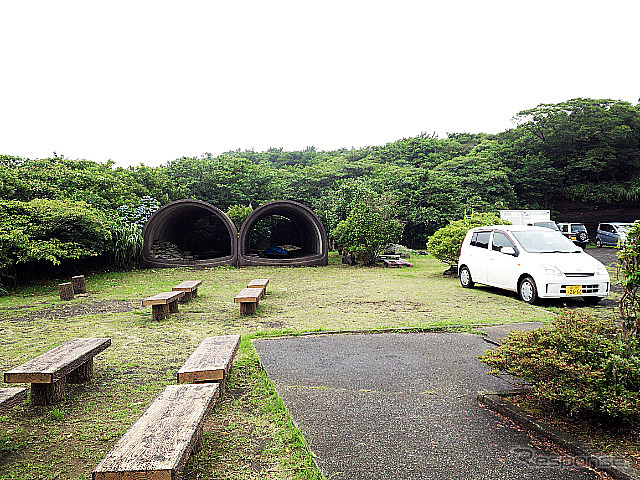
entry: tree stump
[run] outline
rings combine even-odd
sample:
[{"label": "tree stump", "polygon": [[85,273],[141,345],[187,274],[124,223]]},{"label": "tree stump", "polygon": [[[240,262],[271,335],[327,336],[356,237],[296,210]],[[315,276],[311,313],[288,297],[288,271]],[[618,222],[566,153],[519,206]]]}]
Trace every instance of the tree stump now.
[{"label": "tree stump", "polygon": [[152,316],[153,320],[161,320],[170,317],[170,310],[168,304],[160,304],[156,305],[152,305]]},{"label": "tree stump", "polygon": [[59,289],[60,299],[63,300],[72,300],[74,297],[74,291],[72,283],[61,283],[63,284],[59,284]]},{"label": "tree stump", "polygon": [[66,378],[64,377],[53,383],[31,383],[31,400],[34,405],[47,405],[58,402],[64,399],[65,394]]},{"label": "tree stump", "polygon": [[85,383],[91,379],[93,375],[94,367],[94,362],[92,357],[83,364],[78,367],[67,375],[67,383],[72,384],[80,384]]},{"label": "tree stump", "polygon": [[83,294],[87,292],[86,287],[86,283],[84,275],[78,275],[80,276],[76,276],[72,277],[71,281],[73,288],[74,292],[77,294]]}]

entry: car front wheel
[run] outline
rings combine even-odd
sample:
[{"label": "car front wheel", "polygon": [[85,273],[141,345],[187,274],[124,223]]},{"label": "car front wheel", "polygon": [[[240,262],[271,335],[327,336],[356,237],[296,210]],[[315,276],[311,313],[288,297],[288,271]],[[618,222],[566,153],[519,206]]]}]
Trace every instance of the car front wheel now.
[{"label": "car front wheel", "polygon": [[467,288],[473,288],[475,284],[473,280],[472,279],[471,274],[469,270],[466,266],[464,266],[460,268],[459,276],[462,287]]},{"label": "car front wheel", "polygon": [[537,288],[534,280],[530,277],[526,277],[520,282],[518,292],[521,299],[527,303],[532,304],[536,304],[539,299],[537,292]]}]

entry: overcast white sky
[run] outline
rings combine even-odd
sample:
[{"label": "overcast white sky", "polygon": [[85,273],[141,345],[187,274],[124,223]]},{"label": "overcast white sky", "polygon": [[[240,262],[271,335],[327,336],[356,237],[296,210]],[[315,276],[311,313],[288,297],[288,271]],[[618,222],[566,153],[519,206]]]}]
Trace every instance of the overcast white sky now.
[{"label": "overcast white sky", "polygon": [[522,109],[579,97],[622,99],[636,104],[640,96],[639,32],[640,1],[511,0],[367,1],[134,1],[2,1],[0,11],[0,153],[40,159],[54,153],[101,162],[112,159],[119,165],[159,165],[184,155],[217,154],[233,149],[281,147],[291,150],[313,145],[322,150],[377,145],[429,131],[444,137],[447,132],[497,133],[513,126],[511,118]]}]

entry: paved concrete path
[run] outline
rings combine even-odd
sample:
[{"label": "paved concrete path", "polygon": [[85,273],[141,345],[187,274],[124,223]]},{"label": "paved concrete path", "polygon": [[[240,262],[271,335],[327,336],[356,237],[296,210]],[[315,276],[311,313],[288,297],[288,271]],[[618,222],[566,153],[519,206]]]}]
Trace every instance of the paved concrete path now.
[{"label": "paved concrete path", "polygon": [[317,464],[331,480],[402,479],[593,479],[601,477],[583,467],[567,466],[572,460],[563,457],[563,466],[539,466],[559,459],[543,441],[479,405],[476,400],[477,390],[507,388],[505,383],[486,374],[486,368],[477,358],[489,345],[480,336],[461,333],[433,333],[429,334],[386,334],[309,336],[255,341],[255,346],[269,375],[317,457]]}]

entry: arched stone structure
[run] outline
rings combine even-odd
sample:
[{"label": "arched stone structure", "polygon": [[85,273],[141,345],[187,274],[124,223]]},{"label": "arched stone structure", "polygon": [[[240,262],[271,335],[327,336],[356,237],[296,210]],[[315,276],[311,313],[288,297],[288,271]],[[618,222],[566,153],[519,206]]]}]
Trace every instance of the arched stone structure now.
[{"label": "arched stone structure", "polygon": [[224,212],[205,202],[189,199],[183,199],[165,205],[152,215],[145,225],[143,233],[144,241],[142,256],[142,266],[149,267],[202,266],[237,265],[237,230],[233,222]]},{"label": "arched stone structure", "polygon": [[[328,238],[325,228],[314,212],[307,207],[297,202],[285,200],[280,200],[267,203],[255,209],[252,213],[244,222],[240,230],[238,241],[238,266],[323,266],[328,264]],[[259,223],[271,217],[277,217],[289,222],[287,233],[285,228],[280,228],[283,232],[280,240],[289,235],[289,242],[294,248],[286,248],[287,254],[280,255],[276,253],[271,255],[256,245],[252,245],[252,241],[265,241],[260,236],[260,229]],[[280,227],[276,224],[272,224],[272,229]],[[259,228],[252,234],[255,227]],[[283,245],[270,245],[274,247]],[[274,234],[272,230],[272,239]]]}]

